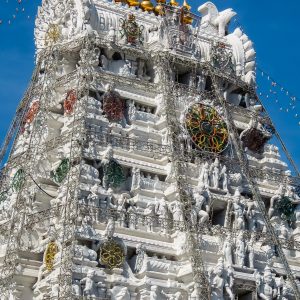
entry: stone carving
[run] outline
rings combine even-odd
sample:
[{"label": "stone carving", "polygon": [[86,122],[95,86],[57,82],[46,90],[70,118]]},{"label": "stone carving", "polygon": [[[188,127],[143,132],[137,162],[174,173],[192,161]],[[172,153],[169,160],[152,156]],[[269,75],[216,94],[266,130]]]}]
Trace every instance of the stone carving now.
[{"label": "stone carving", "polygon": [[155,212],[157,216],[158,214],[160,225],[161,223],[161,231],[163,234],[167,234],[168,230],[167,226],[168,224],[168,222],[167,221],[169,212],[168,211],[168,206],[165,196],[158,201],[157,202],[155,206]]},{"label": "stone carving", "polygon": [[141,176],[140,169],[136,167],[133,167],[132,172],[132,178],[131,191],[135,190],[140,188],[141,182]]},{"label": "stone carving", "polygon": [[88,247],[84,245],[85,246],[79,245],[75,245],[75,257],[79,259],[83,262],[84,261],[88,261],[86,262],[94,261],[94,263],[97,259],[97,255],[96,251],[93,250],[88,248]]},{"label": "stone carving", "polygon": [[147,219],[146,225],[148,233],[149,232],[153,232],[154,226],[153,228],[154,224],[155,210],[156,210],[155,205],[154,203],[150,202],[146,204],[148,205],[147,206],[144,211],[144,216],[146,216],[146,221]]},{"label": "stone carving", "polygon": [[166,299],[175,300],[182,300],[183,298],[182,293],[179,291],[178,291],[174,293],[167,293],[162,290],[161,293],[161,294],[165,296]]},{"label": "stone carving", "polygon": [[83,278],[80,282],[83,286],[84,284],[83,295],[85,296],[93,298],[97,297],[97,285],[94,280],[94,276],[95,274],[93,270],[89,270],[85,278]]},{"label": "stone carving", "polygon": [[269,300],[273,299],[277,299],[278,291],[276,283],[272,275],[270,268],[267,265],[265,269],[264,268],[264,273],[263,278],[258,279],[257,281],[258,287],[257,285],[259,299]]},{"label": "stone carving", "polygon": [[190,300],[200,300],[201,298],[200,292],[201,294],[200,284],[196,282],[195,281],[193,288],[193,289],[190,296]]},{"label": "stone carving", "polygon": [[271,219],[277,217],[274,215],[275,211],[275,206],[276,202],[280,200],[285,194],[285,189],[283,185],[280,185],[274,196],[273,195],[270,201],[270,207],[268,213],[269,218]]},{"label": "stone carving", "polygon": [[115,221],[113,219],[109,219],[104,233],[104,237],[107,239],[108,239],[112,238],[115,232]]},{"label": "stone carving", "polygon": [[229,299],[234,300],[234,295],[232,291],[233,283],[233,275],[231,269],[229,268],[226,270],[224,266],[224,263],[222,258],[218,259],[218,263],[215,268],[210,270],[209,275],[210,282],[211,286],[211,299],[214,300],[224,300],[225,298],[225,294],[229,295]]},{"label": "stone carving", "polygon": [[245,264],[246,247],[243,235],[243,232],[241,231],[238,236],[236,240],[235,247],[236,250],[235,251],[236,256],[235,257],[235,264],[240,267],[244,267],[245,265]]},{"label": "stone carving", "polygon": [[150,289],[150,293],[149,300],[158,300],[159,298],[158,286],[154,285],[152,285]]},{"label": "stone carving", "polygon": [[75,297],[79,297],[82,296],[82,291],[80,283],[80,280],[76,279],[73,280],[72,289],[72,293]]},{"label": "stone carving", "polygon": [[196,225],[197,223],[199,224],[203,224],[208,221],[209,217],[210,208],[209,199],[209,194],[205,188],[203,187],[198,187],[194,192],[194,204],[191,211],[191,220],[192,224]]},{"label": "stone carving", "polygon": [[147,256],[145,247],[141,244],[138,244],[136,247],[136,255],[132,258],[130,263],[133,271],[135,273],[139,273],[143,268],[143,266],[146,260]]},{"label": "stone carving", "polygon": [[169,210],[173,215],[173,221],[179,223],[184,221],[184,215],[183,211],[184,209],[183,205],[180,201],[176,200],[169,204]]},{"label": "stone carving", "polygon": [[233,199],[232,207],[233,209],[234,219],[234,223],[233,225],[234,229],[239,230],[245,230],[244,208],[244,206],[241,202],[241,198],[240,189],[236,189]]},{"label": "stone carving", "polygon": [[225,240],[223,246],[223,250],[224,260],[225,266],[231,266],[233,265],[232,248],[232,238],[230,234],[228,234]]},{"label": "stone carving", "polygon": [[131,299],[130,294],[127,287],[121,286],[114,286],[111,290],[110,288],[111,300],[129,300]]}]

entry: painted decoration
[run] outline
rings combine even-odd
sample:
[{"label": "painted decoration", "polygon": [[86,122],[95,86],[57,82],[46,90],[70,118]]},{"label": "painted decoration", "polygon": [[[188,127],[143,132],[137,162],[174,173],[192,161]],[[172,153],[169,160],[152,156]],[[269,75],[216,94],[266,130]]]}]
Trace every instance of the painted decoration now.
[{"label": "painted decoration", "polygon": [[193,142],[199,149],[210,152],[219,153],[223,151],[226,147],[228,143],[228,132],[226,124],[224,121],[214,108],[200,103],[197,103],[190,106],[186,114],[185,119],[185,124],[188,132]]},{"label": "painted decoration", "polygon": [[100,249],[100,263],[110,269],[116,268],[120,268],[123,264],[125,260],[125,253],[123,247],[113,239],[109,239],[109,240],[103,243]]}]

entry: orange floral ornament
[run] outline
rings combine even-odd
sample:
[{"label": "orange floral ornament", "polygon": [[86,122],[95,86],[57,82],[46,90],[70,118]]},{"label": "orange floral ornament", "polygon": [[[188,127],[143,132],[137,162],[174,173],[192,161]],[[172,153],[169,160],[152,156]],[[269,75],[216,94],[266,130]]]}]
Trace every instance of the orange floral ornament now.
[{"label": "orange floral ornament", "polygon": [[28,123],[28,124],[32,123],[35,117],[39,110],[40,106],[40,104],[38,100],[37,100],[33,102],[30,107],[25,117],[24,122],[24,123]]}]

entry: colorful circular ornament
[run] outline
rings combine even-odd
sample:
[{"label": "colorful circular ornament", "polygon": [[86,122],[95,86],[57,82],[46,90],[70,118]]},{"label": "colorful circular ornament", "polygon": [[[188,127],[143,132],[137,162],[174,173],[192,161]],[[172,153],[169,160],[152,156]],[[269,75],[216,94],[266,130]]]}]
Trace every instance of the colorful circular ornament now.
[{"label": "colorful circular ornament", "polygon": [[65,179],[70,169],[70,162],[68,158],[64,158],[61,162],[60,164],[55,171],[51,171],[50,177],[51,176],[55,182],[60,183]]},{"label": "colorful circular ornament", "polygon": [[109,91],[103,95],[103,111],[110,122],[111,121],[120,121],[123,119],[124,115],[124,101],[123,101],[118,93],[114,91]]},{"label": "colorful circular ornament", "polygon": [[195,103],[189,107],[185,117],[185,124],[188,132],[193,142],[199,149],[210,152],[219,153],[223,151],[227,147],[228,141],[228,130],[226,124],[222,118],[215,109],[209,106],[199,103]]},{"label": "colorful circular ornament", "polygon": [[109,239],[109,240],[104,242],[101,247],[100,250],[100,263],[110,269],[116,268],[120,268],[123,264],[125,260],[125,252],[123,247],[113,239]]},{"label": "colorful circular ornament", "polygon": [[70,115],[73,112],[75,104],[77,100],[77,95],[75,90],[72,90],[68,91],[66,98],[64,101],[64,112],[66,115]]}]

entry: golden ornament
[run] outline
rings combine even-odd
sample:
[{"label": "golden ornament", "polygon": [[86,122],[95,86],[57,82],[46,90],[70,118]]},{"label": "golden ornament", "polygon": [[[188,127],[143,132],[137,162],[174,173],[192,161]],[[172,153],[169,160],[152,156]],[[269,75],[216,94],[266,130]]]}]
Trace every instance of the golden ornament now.
[{"label": "golden ornament", "polygon": [[154,7],[152,3],[150,2],[152,1],[146,0],[145,0],[141,2],[140,7],[145,11],[150,12],[154,10]]},{"label": "golden ornament", "polygon": [[139,6],[140,4],[138,0],[126,0],[127,4],[131,7]]},{"label": "golden ornament", "polygon": [[55,24],[50,24],[47,31],[46,36],[46,45],[54,43],[56,43],[59,39],[61,35],[60,29],[59,25]]},{"label": "golden ornament", "polygon": [[123,264],[125,260],[125,255],[123,247],[114,240],[110,239],[103,244],[100,249],[100,263],[109,268],[110,269],[116,268],[120,268]]},{"label": "golden ornament", "polygon": [[45,257],[45,262],[46,268],[49,272],[53,270],[54,263],[55,257],[55,256],[58,252],[58,247],[56,243],[54,242],[50,242],[47,247]]}]

